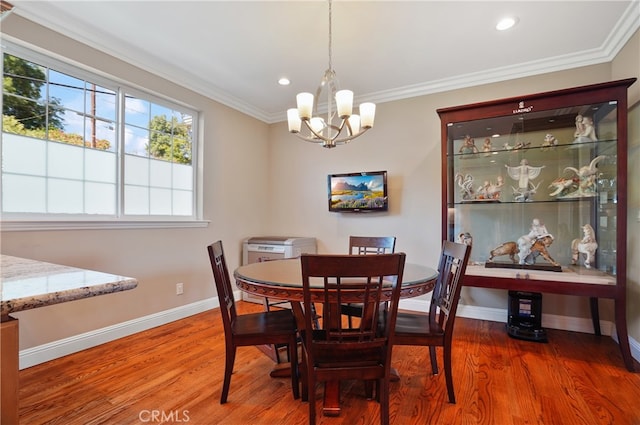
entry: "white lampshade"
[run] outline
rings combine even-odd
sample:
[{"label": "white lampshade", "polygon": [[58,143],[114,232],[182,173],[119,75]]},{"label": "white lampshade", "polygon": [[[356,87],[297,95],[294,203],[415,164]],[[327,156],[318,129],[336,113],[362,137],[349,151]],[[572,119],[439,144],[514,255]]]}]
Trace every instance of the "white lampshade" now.
[{"label": "white lampshade", "polygon": [[297,107],[299,118],[303,120],[307,120],[311,119],[313,106],[314,98],[313,94],[307,92],[303,92],[298,94],[296,98],[297,102]]},{"label": "white lampshade", "polygon": [[298,110],[295,108],[291,108],[287,110],[288,125],[289,131],[289,132],[293,133],[297,133],[300,132],[301,126],[301,120],[299,116]]},{"label": "white lampshade", "polygon": [[362,128],[372,128],[374,124],[375,113],[376,105],[373,103],[363,103],[359,105],[359,110],[361,118],[361,124]]},{"label": "white lampshade", "polygon": [[359,115],[355,114],[351,115],[348,119],[349,125],[351,129],[351,135],[356,134],[360,131],[361,119]]},{"label": "white lampshade", "polygon": [[338,116],[342,119],[349,117],[352,113],[353,101],[353,92],[349,90],[341,90],[337,92],[335,96]]},{"label": "white lampshade", "polygon": [[320,134],[323,130],[325,126],[324,120],[320,117],[312,117],[310,121],[310,125],[314,132]]}]

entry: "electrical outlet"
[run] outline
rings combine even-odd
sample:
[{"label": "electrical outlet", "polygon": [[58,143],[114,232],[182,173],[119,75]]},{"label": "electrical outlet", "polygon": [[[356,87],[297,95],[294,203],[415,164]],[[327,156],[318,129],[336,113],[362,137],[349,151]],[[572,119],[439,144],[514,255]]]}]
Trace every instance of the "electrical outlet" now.
[{"label": "electrical outlet", "polygon": [[184,292],[184,284],[182,283],[177,283],[176,286],[176,295],[182,295]]}]

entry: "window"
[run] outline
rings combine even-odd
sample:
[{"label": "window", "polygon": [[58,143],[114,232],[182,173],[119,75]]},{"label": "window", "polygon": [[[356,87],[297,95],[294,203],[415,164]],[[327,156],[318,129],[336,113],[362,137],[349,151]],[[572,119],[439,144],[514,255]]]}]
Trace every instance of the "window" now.
[{"label": "window", "polygon": [[198,118],[195,111],[57,61],[17,47],[15,53],[10,46],[3,52],[1,208],[4,220],[85,220],[110,221],[196,220],[195,171],[193,158],[195,137],[193,124]]}]

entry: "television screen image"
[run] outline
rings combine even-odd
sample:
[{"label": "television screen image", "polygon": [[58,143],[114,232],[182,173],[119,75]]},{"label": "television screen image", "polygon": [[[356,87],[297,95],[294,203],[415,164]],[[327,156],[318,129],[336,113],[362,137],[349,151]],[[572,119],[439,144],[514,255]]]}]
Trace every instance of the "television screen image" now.
[{"label": "television screen image", "polygon": [[329,194],[329,211],[336,212],[363,212],[384,211],[388,210],[387,180],[387,171],[376,171],[374,172],[362,172],[338,174],[332,174],[328,176]]}]

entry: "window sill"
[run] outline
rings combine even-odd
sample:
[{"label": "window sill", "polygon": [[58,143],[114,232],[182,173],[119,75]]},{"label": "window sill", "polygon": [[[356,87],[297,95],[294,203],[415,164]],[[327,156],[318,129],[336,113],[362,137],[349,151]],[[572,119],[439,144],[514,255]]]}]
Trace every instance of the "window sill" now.
[{"label": "window sill", "polygon": [[209,226],[209,220],[200,220],[178,221],[177,220],[139,221],[132,220],[126,221],[25,221],[3,221],[0,221],[0,231],[6,232],[13,231],[45,231],[68,230],[96,230],[119,229],[142,229],[161,228],[165,229],[174,228],[204,228]]}]

